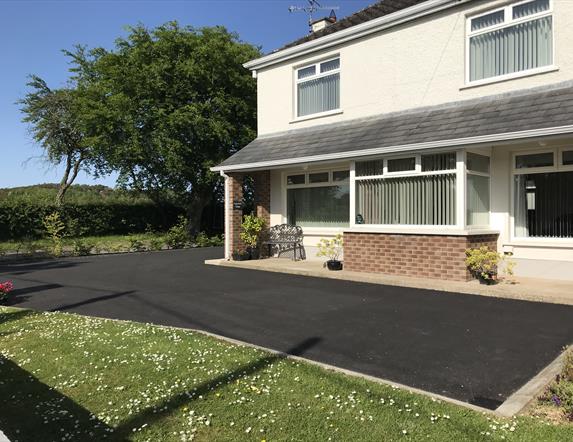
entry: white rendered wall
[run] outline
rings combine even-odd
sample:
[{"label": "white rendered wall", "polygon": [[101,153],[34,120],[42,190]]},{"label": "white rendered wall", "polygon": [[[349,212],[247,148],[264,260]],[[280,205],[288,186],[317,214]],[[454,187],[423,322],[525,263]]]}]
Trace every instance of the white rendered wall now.
[{"label": "white rendered wall", "polygon": [[[258,91],[258,130],[260,135],[323,124],[456,101],[560,82],[573,79],[573,2],[569,0],[552,0],[554,11],[553,19],[555,55],[554,64],[558,69],[552,72],[470,88],[465,88],[465,41],[466,16],[502,4],[498,1],[484,1],[472,2],[407,24],[392,28],[372,36],[347,43],[323,53],[317,53],[257,71]],[[343,113],[327,117],[294,122],[294,69],[310,62],[315,62],[336,54],[341,56],[341,108]]]}]

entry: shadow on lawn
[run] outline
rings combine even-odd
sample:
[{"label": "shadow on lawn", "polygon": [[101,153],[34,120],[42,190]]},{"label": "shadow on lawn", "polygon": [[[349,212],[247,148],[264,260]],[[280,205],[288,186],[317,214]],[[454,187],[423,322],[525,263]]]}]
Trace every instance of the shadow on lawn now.
[{"label": "shadow on lawn", "polygon": [[[232,383],[239,379],[257,372],[269,366],[273,363],[286,357],[285,353],[275,353],[258,359],[201,384],[187,392],[176,395],[169,399],[148,409],[144,410],[133,417],[121,423],[115,430],[116,436],[124,438],[131,434],[134,428],[140,427],[144,424],[151,424],[156,421],[161,419],[180,407],[194,400],[200,396],[208,395],[218,388]],[[300,356],[320,342],[322,338],[314,337],[305,340],[288,350],[286,354]]]},{"label": "shadow on lawn", "polygon": [[68,433],[66,440],[122,440],[111,433],[109,427],[71,399],[61,394],[48,386],[10,360],[0,356],[0,411],[0,428],[10,440],[27,441],[33,442],[42,441],[61,440]]}]

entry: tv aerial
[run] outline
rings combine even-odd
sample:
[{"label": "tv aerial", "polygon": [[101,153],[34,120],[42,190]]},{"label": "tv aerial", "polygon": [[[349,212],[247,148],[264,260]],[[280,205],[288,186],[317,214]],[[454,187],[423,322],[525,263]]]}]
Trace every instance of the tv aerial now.
[{"label": "tv aerial", "polygon": [[308,21],[310,29],[309,33],[312,32],[312,25],[314,21],[313,14],[318,11],[323,10],[330,10],[330,18],[336,20],[336,16],[334,11],[339,9],[339,6],[323,6],[316,0],[307,0],[308,5],[304,6],[290,6],[288,9],[290,13],[299,12],[303,12],[307,13],[309,18]]}]

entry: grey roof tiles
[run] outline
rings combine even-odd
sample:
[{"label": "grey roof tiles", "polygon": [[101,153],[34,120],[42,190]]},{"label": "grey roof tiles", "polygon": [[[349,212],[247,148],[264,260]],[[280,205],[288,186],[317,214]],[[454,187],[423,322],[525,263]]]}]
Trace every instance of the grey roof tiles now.
[{"label": "grey roof tiles", "polygon": [[296,158],[338,153],[348,153],[349,158],[356,151],[459,139],[573,125],[573,82],[567,82],[552,86],[423,108],[366,118],[316,126],[259,137],[222,163],[221,167],[291,159],[296,163]]}]

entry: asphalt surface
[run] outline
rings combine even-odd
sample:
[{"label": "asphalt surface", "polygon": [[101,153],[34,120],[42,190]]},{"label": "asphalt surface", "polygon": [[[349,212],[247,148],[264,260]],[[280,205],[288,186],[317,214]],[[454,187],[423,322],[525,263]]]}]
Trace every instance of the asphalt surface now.
[{"label": "asphalt surface", "polygon": [[75,258],[15,264],[0,264],[0,279],[13,279],[15,285],[13,305],[42,310],[56,310],[105,317],[200,329],[282,351],[290,351],[307,358],[387,379],[489,408],[495,408],[514,391],[524,384],[557,356],[563,346],[573,342],[573,307],[388,286],[350,282],[204,265],[204,259],[222,257],[221,248],[185,250]]}]

